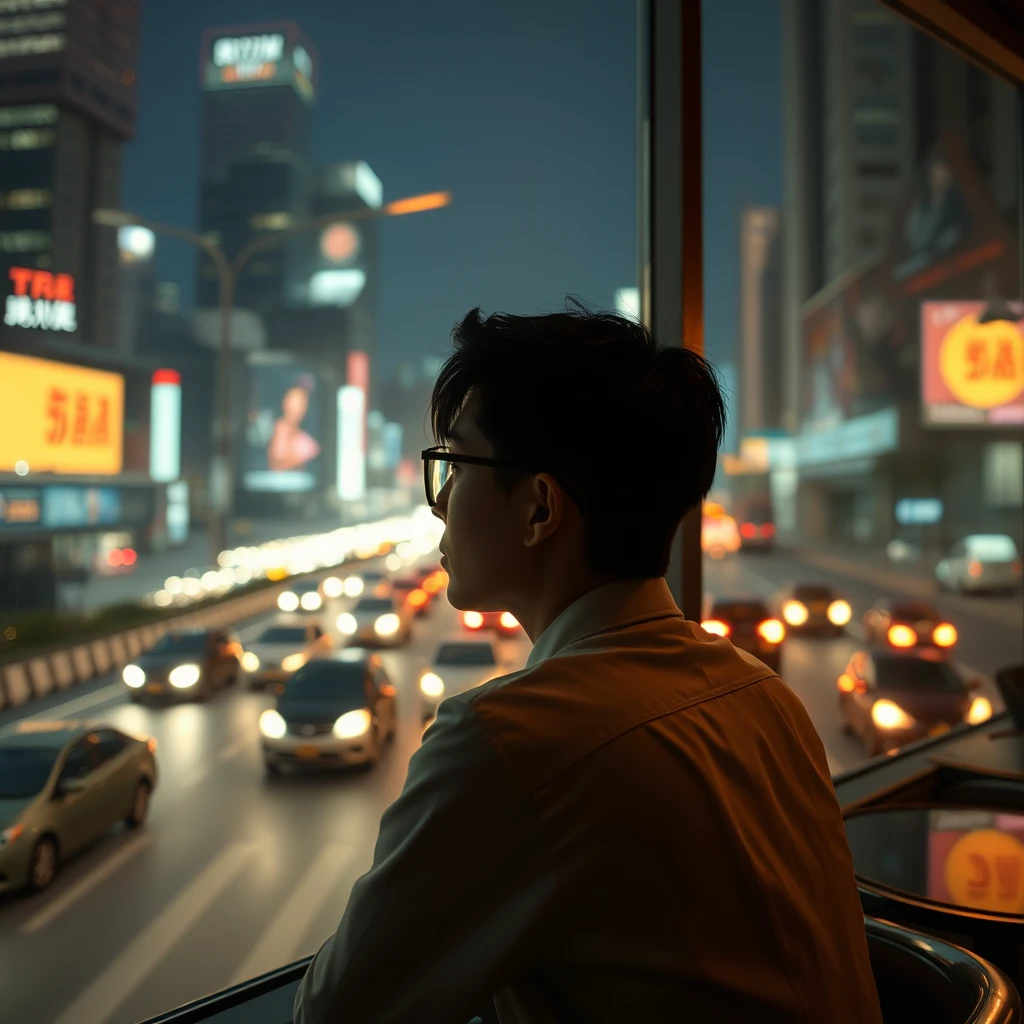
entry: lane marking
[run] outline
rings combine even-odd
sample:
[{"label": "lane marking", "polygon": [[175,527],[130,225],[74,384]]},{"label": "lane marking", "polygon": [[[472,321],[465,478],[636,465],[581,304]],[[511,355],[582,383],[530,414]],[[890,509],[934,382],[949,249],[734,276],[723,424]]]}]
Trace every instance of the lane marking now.
[{"label": "lane marking", "polygon": [[105,1024],[174,946],[194,925],[243,870],[260,846],[255,842],[237,841],[228,844],[212,862],[137,936],[129,942],[124,951],[103,970],[92,981],[57,1018],[54,1024]]},{"label": "lane marking", "polygon": [[152,845],[153,839],[151,833],[142,833],[134,836],[107,860],[85,875],[67,889],[58,895],[48,904],[26,921],[19,930],[23,934],[35,934],[47,926],[117,872],[138,853]]},{"label": "lane marking", "polygon": [[325,897],[330,894],[353,859],[354,847],[349,845],[327,844],[307,869],[300,881],[235,974],[231,984],[238,984],[296,959],[305,953],[302,943],[318,913],[323,909]]},{"label": "lane marking", "polygon": [[126,688],[120,683],[114,683],[92,693],[55,705],[48,710],[29,715],[18,721],[29,720],[47,720],[57,718],[65,718],[77,710],[100,704],[112,699],[119,693],[124,693]]}]

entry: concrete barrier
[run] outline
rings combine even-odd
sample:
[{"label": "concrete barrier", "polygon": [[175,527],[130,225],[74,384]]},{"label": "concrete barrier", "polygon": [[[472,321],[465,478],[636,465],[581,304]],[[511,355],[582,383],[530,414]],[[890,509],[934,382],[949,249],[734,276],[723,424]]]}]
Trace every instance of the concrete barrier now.
[{"label": "concrete barrier", "polygon": [[48,658],[42,657],[35,657],[28,662],[28,672],[32,685],[34,695],[38,697],[47,695],[55,688],[55,682],[50,667]]},{"label": "concrete barrier", "polygon": [[50,656],[50,665],[56,687],[62,690],[67,688],[77,681],[71,655],[68,651],[57,651]]}]

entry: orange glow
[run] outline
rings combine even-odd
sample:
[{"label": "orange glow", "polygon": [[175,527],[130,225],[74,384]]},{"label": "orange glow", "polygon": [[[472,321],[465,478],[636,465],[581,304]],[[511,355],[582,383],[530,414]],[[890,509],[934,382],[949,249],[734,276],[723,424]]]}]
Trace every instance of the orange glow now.
[{"label": "orange glow", "polygon": [[855,679],[848,673],[843,673],[838,680],[838,688],[840,692],[846,693],[850,693],[854,692],[856,685]]},{"label": "orange glow", "polygon": [[913,629],[905,625],[897,624],[890,627],[887,633],[887,639],[892,646],[899,648],[909,648],[914,646],[917,641],[917,636]]},{"label": "orange glow", "polygon": [[157,746],[157,739],[154,737],[150,737],[147,741],[147,747],[151,753],[155,753]]},{"label": "orange glow", "polygon": [[278,581],[286,578],[288,574],[286,570],[282,567],[273,567],[268,569],[266,574],[268,579],[274,581]]},{"label": "orange glow", "polygon": [[118,567],[124,564],[124,557],[121,549],[113,549],[108,552],[107,559],[108,565],[112,567]]},{"label": "orange glow", "polygon": [[983,566],[981,562],[977,561],[971,561],[968,566],[968,574],[973,578],[977,578],[981,576],[983,571]]},{"label": "orange glow", "polygon": [[514,629],[519,626],[519,622],[513,614],[507,611],[501,613],[499,620],[501,626],[507,629]]},{"label": "orange glow", "polygon": [[122,559],[123,565],[128,566],[134,565],[137,560],[137,554],[135,550],[130,548],[126,548],[122,550]]},{"label": "orange glow", "polygon": [[409,197],[391,202],[385,205],[384,210],[385,215],[403,215],[427,211],[444,207],[451,203],[451,193],[444,191],[438,191]]},{"label": "orange glow", "polygon": [[940,647],[950,647],[956,644],[958,637],[957,629],[951,623],[941,623],[934,628],[932,636],[933,642]]},{"label": "orange glow", "polygon": [[719,620],[710,619],[702,621],[701,627],[704,631],[722,637],[728,637],[731,632],[731,627],[726,623]]},{"label": "orange glow", "polygon": [[480,612],[474,611],[467,611],[462,614],[462,619],[464,627],[472,630],[481,628],[484,620],[483,616]]},{"label": "orange glow", "polygon": [[758,531],[756,525],[752,523],[746,522],[741,525],[740,530],[741,535],[746,539],[751,539],[756,537]]},{"label": "orange glow", "polygon": [[410,606],[414,608],[418,608],[422,607],[426,604],[428,597],[425,590],[418,588],[411,591],[408,596],[407,600]]},{"label": "orange glow", "polygon": [[773,644],[780,644],[785,636],[785,628],[782,623],[777,619],[772,618],[763,621],[758,625],[757,630],[758,634],[767,642]]}]

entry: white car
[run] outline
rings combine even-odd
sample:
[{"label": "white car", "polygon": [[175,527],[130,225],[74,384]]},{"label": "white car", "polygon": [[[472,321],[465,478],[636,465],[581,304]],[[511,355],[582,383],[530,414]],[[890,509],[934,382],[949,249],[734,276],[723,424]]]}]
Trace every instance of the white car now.
[{"label": "white car", "polygon": [[337,617],[336,624],[339,633],[352,645],[389,646],[395,647],[405,645],[411,637],[413,612],[404,601],[392,596],[363,595],[349,611],[343,612]]},{"label": "white car", "polygon": [[424,721],[432,718],[442,700],[451,695],[464,692],[515,669],[515,663],[503,658],[500,641],[481,637],[460,635],[441,641],[429,666],[422,671],[419,682]]},{"label": "white car", "polygon": [[251,689],[284,682],[310,659],[330,651],[333,645],[332,637],[317,625],[300,622],[296,623],[276,623],[265,628],[256,639],[246,644],[240,663],[248,678]]},{"label": "white car", "polygon": [[1021,556],[1012,538],[1006,535],[992,534],[969,535],[953,546],[948,555],[936,565],[935,574],[941,589],[954,590],[966,593],[988,590],[1010,590],[1020,585],[1022,578],[1022,565]]}]

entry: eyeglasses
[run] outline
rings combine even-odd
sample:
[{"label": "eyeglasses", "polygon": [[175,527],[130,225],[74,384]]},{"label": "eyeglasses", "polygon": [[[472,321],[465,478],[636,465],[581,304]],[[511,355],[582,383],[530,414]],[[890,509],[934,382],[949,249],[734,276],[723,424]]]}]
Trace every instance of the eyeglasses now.
[{"label": "eyeglasses", "polygon": [[[528,467],[520,463],[485,457],[456,454],[451,453],[441,445],[421,451],[421,457],[424,463],[424,483],[427,502],[431,509],[436,506],[438,496],[450,478],[453,464],[464,464],[516,469],[526,472],[540,472],[539,467]],[[562,487],[582,510],[583,504],[575,489],[570,490],[563,481],[558,480]]]}]

